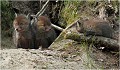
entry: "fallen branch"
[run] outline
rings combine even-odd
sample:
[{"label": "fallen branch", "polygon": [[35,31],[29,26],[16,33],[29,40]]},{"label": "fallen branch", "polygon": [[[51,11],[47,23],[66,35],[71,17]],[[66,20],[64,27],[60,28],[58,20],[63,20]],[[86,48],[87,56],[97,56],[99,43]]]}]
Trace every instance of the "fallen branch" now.
[{"label": "fallen branch", "polygon": [[52,27],[60,31],[63,31],[64,29],[56,25],[52,24],[51,25]]},{"label": "fallen branch", "polygon": [[80,42],[86,42],[90,44],[91,43],[92,43],[96,46],[108,48],[116,51],[119,51],[120,44],[119,46],[118,40],[117,42],[116,40],[104,37],[96,36],[84,36],[84,34],[70,33],[70,32],[66,34],[64,38],[69,39],[70,39]]},{"label": "fallen branch", "polygon": [[41,14],[42,16],[41,12],[43,12],[47,6],[47,4],[48,4],[50,0],[47,0],[47,1],[43,6],[41,10],[36,14],[36,17],[40,16]]}]

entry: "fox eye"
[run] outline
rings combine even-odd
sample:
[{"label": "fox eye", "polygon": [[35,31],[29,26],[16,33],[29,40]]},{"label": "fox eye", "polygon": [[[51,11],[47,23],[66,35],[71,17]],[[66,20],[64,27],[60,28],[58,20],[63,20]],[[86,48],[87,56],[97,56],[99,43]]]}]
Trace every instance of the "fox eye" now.
[{"label": "fox eye", "polygon": [[92,27],[92,25],[89,26]]},{"label": "fox eye", "polygon": [[24,23],[22,23],[19,25],[24,25]]}]

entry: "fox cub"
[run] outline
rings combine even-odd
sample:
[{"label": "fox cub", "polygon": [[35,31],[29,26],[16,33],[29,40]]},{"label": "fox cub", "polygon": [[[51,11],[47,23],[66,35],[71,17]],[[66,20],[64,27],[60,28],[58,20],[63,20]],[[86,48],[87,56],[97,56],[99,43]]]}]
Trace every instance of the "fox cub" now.
[{"label": "fox cub", "polygon": [[28,48],[33,49],[38,49],[40,45],[41,46],[43,47],[41,48],[48,48],[53,41],[55,40],[56,36],[56,34],[54,30],[51,26],[51,22],[50,19],[44,16],[40,16],[37,18],[35,19],[38,19],[34,21],[36,22],[32,22],[32,20],[30,16],[31,15],[26,16],[22,14],[16,14],[19,13],[19,10],[15,9],[13,10],[17,13],[15,13],[16,16],[13,22],[14,32],[13,31],[13,36],[14,44],[15,44],[17,48],[21,48],[28,49]]},{"label": "fox cub", "polygon": [[84,21],[82,22],[83,23],[79,22],[77,27],[77,31],[85,34],[86,36],[91,35],[101,36],[105,37],[112,38],[113,30],[109,22],[101,19],[89,19]]},{"label": "fox cub", "polygon": [[40,16],[37,18],[36,29],[36,38],[37,46],[42,46],[42,48],[48,48],[53,41],[55,40],[56,36],[56,34],[54,30],[51,26],[51,21],[49,20],[50,19],[44,16]]},{"label": "fox cub", "polygon": [[31,48],[31,49],[34,48],[32,37],[30,29],[30,20],[27,18],[28,17],[22,14],[19,15],[17,15],[14,20],[13,23],[14,30],[13,35],[14,44],[15,44],[17,48],[22,48],[26,49]]}]

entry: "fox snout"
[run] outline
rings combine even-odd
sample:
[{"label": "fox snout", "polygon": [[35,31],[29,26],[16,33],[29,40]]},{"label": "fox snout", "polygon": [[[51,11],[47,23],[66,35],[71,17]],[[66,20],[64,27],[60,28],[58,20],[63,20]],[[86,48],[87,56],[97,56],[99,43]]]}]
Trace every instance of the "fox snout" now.
[{"label": "fox snout", "polygon": [[18,32],[22,32],[23,31],[21,27],[19,27],[14,29]]}]

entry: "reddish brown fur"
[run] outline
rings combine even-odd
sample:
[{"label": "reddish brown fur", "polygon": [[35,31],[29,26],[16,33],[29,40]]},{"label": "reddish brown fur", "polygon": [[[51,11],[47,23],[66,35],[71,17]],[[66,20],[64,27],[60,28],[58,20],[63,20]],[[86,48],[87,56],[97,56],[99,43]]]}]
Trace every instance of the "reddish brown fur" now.
[{"label": "reddish brown fur", "polygon": [[46,27],[46,25],[50,26],[51,24],[50,20],[48,20],[50,19],[44,16],[39,16],[38,18],[38,22],[41,21],[42,23],[41,24],[45,25]]},{"label": "reddish brown fur", "polygon": [[[86,21],[85,20],[83,25],[90,26],[94,26],[93,27],[97,26],[98,22],[99,23],[103,24],[103,22],[109,25],[108,21],[107,21],[100,19],[90,19]],[[86,25],[86,24],[87,24],[88,25]]]},{"label": "reddish brown fur", "polygon": [[38,19],[36,26],[37,24],[37,30],[38,28],[36,36],[37,42],[38,47],[39,46],[42,45],[42,48],[48,48],[51,43],[53,42],[56,37],[56,34],[54,30],[51,26],[51,22],[50,21],[47,17],[43,16],[39,16]]},{"label": "reddish brown fur", "polygon": [[31,31],[29,29],[29,21],[24,15],[20,15],[16,17],[13,23],[14,28],[15,28],[13,36],[14,40],[14,44],[16,44],[16,47],[19,48],[26,48],[24,49],[32,48],[32,40]]},{"label": "reddish brown fur", "polygon": [[112,28],[109,23],[110,22],[100,19],[90,19],[85,21],[81,24],[80,29],[77,30],[80,32],[85,32],[86,35],[98,35],[107,37],[112,38],[112,34],[113,32]]},{"label": "reddish brown fur", "polygon": [[[13,23],[14,24],[17,24],[18,25],[22,23],[20,22],[24,22],[24,24],[29,24],[28,21],[28,20],[24,15],[20,15],[16,17],[14,21]],[[14,22],[16,22],[18,23],[14,23]]]}]

